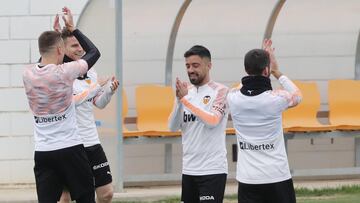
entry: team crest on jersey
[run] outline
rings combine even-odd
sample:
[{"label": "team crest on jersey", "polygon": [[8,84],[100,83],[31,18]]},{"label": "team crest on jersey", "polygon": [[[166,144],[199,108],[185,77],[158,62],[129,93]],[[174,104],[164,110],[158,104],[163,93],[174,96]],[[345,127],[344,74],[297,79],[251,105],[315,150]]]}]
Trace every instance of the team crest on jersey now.
[{"label": "team crest on jersey", "polygon": [[91,83],[91,79],[89,78],[87,78],[85,79],[86,83],[90,85]]},{"label": "team crest on jersey", "polygon": [[208,104],[211,98],[211,97],[207,95],[208,96],[204,96],[203,101],[203,102],[205,105]]}]

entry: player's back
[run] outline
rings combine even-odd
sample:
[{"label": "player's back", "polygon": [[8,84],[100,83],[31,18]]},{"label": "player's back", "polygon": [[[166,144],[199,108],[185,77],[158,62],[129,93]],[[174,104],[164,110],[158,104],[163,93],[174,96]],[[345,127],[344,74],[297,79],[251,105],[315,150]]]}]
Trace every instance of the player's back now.
[{"label": "player's back", "polygon": [[39,64],[34,64],[27,67],[24,71],[23,76],[23,80],[26,93],[29,102],[30,108],[35,115],[42,115],[57,114],[65,111],[70,105],[72,101],[72,95],[73,89],[72,85],[75,78],[79,76],[82,71],[84,74],[87,69],[87,65],[84,60],[80,60],[75,62],[67,63],[59,65],[51,64],[41,67],[39,67]]},{"label": "player's back", "polygon": [[277,135],[282,134],[282,114],[283,108],[284,98],[278,96],[276,91],[266,91],[258,95],[254,96],[249,96],[242,94],[239,89],[234,89],[229,92],[228,99],[229,106],[234,126],[235,129],[239,129],[239,134],[246,139],[259,140],[271,138]]},{"label": "player's back", "polygon": [[278,182],[291,178],[284,145],[282,125],[282,112],[285,108],[287,102],[285,98],[281,96],[282,92],[269,90],[255,96],[249,96],[242,94],[238,88],[229,92],[228,97],[228,102],[233,122],[233,125],[236,131],[238,146],[238,152],[237,175],[236,177],[239,182],[251,184],[260,184]]},{"label": "player's back", "polygon": [[72,101],[73,81],[82,74],[86,73],[87,69],[87,63],[83,60],[79,60],[77,61],[59,65],[51,64],[41,67],[37,64],[32,65],[27,67],[23,74],[23,81],[30,108],[34,115],[34,129],[35,151],[48,151],[60,149],[81,144],[81,140],[76,132],[76,127],[75,106]]}]

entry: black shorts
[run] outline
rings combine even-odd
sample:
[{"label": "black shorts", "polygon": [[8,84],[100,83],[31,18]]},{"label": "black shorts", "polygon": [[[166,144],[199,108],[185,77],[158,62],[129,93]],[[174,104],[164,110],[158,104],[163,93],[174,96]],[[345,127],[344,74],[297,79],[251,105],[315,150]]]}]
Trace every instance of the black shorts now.
[{"label": "black shorts", "polygon": [[94,185],[93,176],[85,150],[83,145],[77,145],[75,146],[52,151],[36,151],[34,156],[35,164],[34,169],[37,192],[39,202],[55,202],[60,199],[64,186],[69,190],[72,199],[76,200],[85,198],[83,196],[90,196],[87,198],[90,202],[94,202],[95,195],[94,192]]},{"label": "black shorts", "polygon": [[263,184],[251,184],[239,183],[238,192],[238,202],[245,203],[295,203],[296,201],[295,193],[292,179],[284,181],[275,183]]},{"label": "black shorts", "polygon": [[205,202],[222,203],[223,201],[224,194],[227,176],[227,174],[216,174],[212,175],[196,176],[186,175],[182,174],[182,186],[181,201],[184,203],[196,203]]},{"label": "black shorts", "polygon": [[112,182],[112,177],[110,169],[108,160],[107,159],[104,151],[101,145],[100,144],[96,144],[96,145],[88,147],[85,148],[89,161],[95,181],[95,188],[106,185]]}]

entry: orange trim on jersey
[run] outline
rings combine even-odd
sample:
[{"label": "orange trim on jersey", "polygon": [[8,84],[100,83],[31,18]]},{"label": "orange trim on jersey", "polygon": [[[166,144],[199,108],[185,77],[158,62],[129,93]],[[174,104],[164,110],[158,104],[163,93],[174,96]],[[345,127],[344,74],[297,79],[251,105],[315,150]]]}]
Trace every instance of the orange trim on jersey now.
[{"label": "orange trim on jersey", "polygon": [[[271,92],[274,94],[274,95],[282,97],[286,99],[289,107],[291,107],[295,106],[301,101],[302,95],[301,91],[298,89],[295,90],[295,91],[291,93],[284,90],[275,90]],[[295,87],[297,88],[296,85]]]},{"label": "orange trim on jersey", "polygon": [[180,101],[193,113],[197,116],[202,120],[207,123],[211,125],[217,125],[220,121],[222,117],[219,114],[215,114],[212,112],[209,113],[209,112],[204,111],[190,103],[190,102],[183,97]]},{"label": "orange trim on jersey", "polygon": [[85,90],[82,92],[73,96],[74,102],[77,104],[83,101],[87,98],[91,91],[94,91],[92,90],[96,89],[97,83],[90,85],[89,89]]},{"label": "orange trim on jersey", "polygon": [[228,92],[228,88],[224,86],[218,91],[218,93],[215,98],[210,112],[205,111],[197,107],[192,104],[184,97],[180,100],[191,112],[197,116],[203,121],[210,125],[217,125],[221,120],[223,115],[225,115],[226,109],[226,97]]}]

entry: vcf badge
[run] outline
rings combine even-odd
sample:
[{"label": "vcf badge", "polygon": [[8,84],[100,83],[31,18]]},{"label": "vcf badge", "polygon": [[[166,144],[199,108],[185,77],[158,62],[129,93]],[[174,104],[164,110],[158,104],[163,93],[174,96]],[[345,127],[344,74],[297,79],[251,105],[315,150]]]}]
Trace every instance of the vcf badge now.
[{"label": "vcf badge", "polygon": [[87,78],[85,79],[86,83],[90,85],[91,83],[91,78]]},{"label": "vcf badge", "polygon": [[211,98],[210,96],[204,96],[203,101],[203,102],[205,105],[208,104]]}]

